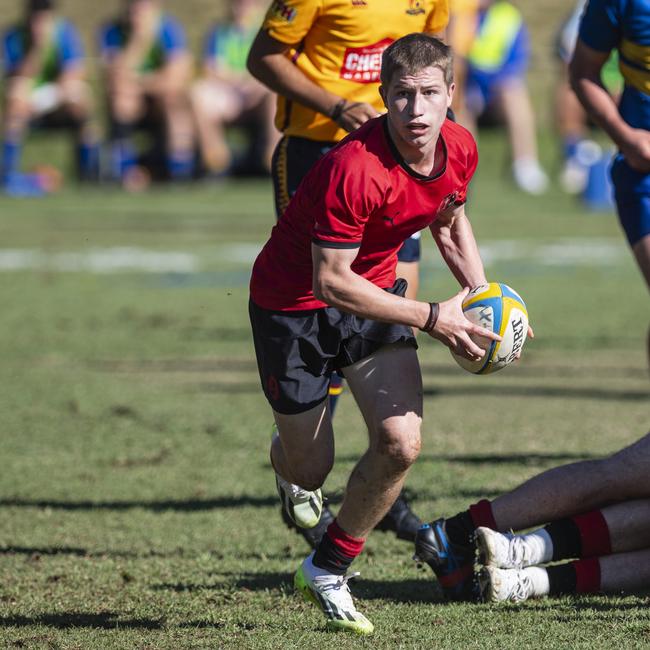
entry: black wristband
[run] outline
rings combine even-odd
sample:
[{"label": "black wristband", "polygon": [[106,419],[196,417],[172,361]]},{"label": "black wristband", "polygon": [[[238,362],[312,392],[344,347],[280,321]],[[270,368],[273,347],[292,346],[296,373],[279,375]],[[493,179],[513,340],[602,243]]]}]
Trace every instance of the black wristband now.
[{"label": "black wristband", "polygon": [[419,328],[422,331],[430,334],[436,325],[439,313],[439,303],[435,302],[429,303],[430,309],[429,315],[423,327]]},{"label": "black wristband", "polygon": [[339,120],[345,108],[346,103],[346,99],[341,99],[333,108],[330,114],[330,119],[335,122]]}]

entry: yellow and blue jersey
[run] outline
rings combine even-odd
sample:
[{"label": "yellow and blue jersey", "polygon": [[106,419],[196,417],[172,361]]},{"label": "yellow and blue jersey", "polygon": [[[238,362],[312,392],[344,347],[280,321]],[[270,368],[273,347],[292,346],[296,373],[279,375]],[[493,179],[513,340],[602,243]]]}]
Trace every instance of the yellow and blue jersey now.
[{"label": "yellow and blue jersey", "polygon": [[[54,82],[62,72],[81,65],[84,59],[84,53],[81,39],[77,30],[70,21],[60,18],[56,22],[50,41],[45,49],[39,72],[35,80],[36,85]],[[31,38],[29,28],[25,23],[9,28],[4,35],[3,42],[3,59],[6,76],[14,74],[27,55],[31,47]]]},{"label": "yellow and blue jersey", "polygon": [[650,129],[650,0],[589,0],[581,21],[579,37],[588,47],[603,53],[617,50],[619,55],[619,69],[624,79],[625,85],[619,108],[622,117],[627,123],[636,128]]}]

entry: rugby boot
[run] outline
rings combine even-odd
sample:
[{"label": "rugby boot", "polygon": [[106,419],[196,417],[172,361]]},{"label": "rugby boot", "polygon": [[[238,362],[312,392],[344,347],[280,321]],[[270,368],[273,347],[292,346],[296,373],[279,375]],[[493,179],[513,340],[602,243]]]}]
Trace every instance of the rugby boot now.
[{"label": "rugby boot", "polygon": [[451,542],[446,532],[446,520],[442,518],[427,524],[422,525],[416,533],[414,559],[428,564],[435,574],[446,598],[457,601],[477,600],[479,596],[474,579],[474,569],[475,549],[474,544],[463,546]]},{"label": "rugby boot", "polygon": [[535,591],[534,577],[531,571],[544,571],[536,567],[521,569],[500,569],[495,567],[487,566],[481,569],[478,580],[482,601],[487,602],[522,602],[537,595]]},{"label": "rugby boot", "polygon": [[287,527],[293,530],[298,534],[302,536],[313,550],[319,545],[322,538],[325,534],[329,525],[334,521],[334,515],[327,505],[324,505],[322,510],[320,519],[314,527],[310,528],[303,528],[297,525],[287,512],[283,506],[281,509],[281,514],[283,521]]},{"label": "rugby boot", "polygon": [[519,569],[549,562],[552,558],[552,546],[549,547],[550,553],[545,551],[547,546],[540,535],[518,535],[510,533],[500,533],[488,528],[479,527],[476,532],[479,563],[484,565],[507,569]]},{"label": "rugby boot", "polygon": [[330,631],[343,631],[361,635],[369,635],[373,633],[375,627],[362,613],[358,612],[354,604],[348,583],[350,579],[359,575],[358,573],[342,576],[329,573],[313,565],[312,561],[313,557],[313,552],[303,562],[294,577],[294,586],[308,602],[313,603],[322,611],[326,619],[326,629]]}]

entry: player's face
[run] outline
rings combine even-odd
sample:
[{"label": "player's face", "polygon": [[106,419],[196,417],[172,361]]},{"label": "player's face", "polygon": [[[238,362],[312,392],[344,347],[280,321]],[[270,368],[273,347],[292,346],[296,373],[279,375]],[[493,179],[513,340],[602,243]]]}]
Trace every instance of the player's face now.
[{"label": "player's face", "polygon": [[429,67],[412,74],[397,74],[388,86],[380,89],[386,107],[393,132],[410,148],[424,150],[431,146],[435,147],[442,124],[452,100],[454,85],[447,87],[442,69],[436,67]]}]

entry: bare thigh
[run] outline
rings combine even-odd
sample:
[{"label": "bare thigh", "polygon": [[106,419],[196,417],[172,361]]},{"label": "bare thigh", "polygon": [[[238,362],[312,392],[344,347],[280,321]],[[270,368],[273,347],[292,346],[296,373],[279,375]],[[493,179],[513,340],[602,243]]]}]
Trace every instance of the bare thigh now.
[{"label": "bare thigh", "polygon": [[422,377],[416,350],[410,345],[399,343],[380,348],[377,352],[355,364],[344,368],[343,372],[368,428],[370,437],[370,447],[390,442],[392,438],[408,435],[411,444],[419,447],[419,433],[423,408]]}]

